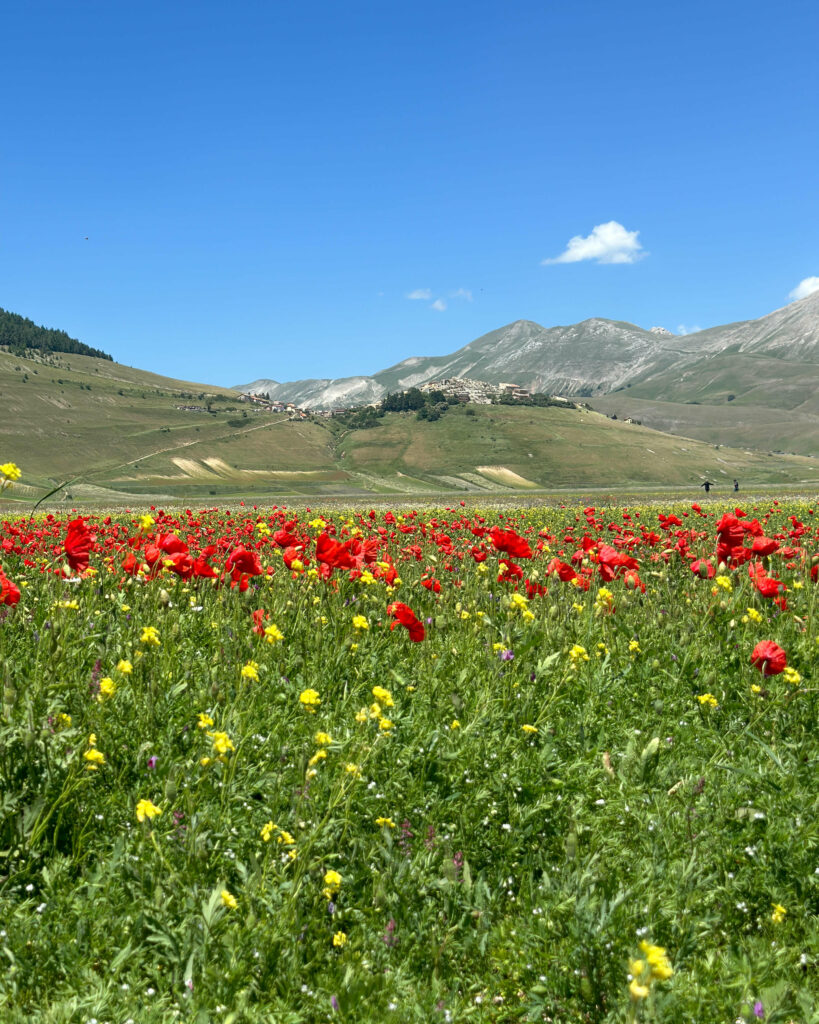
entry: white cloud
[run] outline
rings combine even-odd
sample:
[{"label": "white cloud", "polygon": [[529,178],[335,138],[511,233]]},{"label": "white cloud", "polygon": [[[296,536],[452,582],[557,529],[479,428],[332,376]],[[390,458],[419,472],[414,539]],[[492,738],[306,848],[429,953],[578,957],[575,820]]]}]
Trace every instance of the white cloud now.
[{"label": "white cloud", "polygon": [[442,312],[447,309],[447,304],[445,300],[441,298],[437,298],[431,305],[430,309],[431,308],[437,311]]},{"label": "white cloud", "polygon": [[809,295],[819,291],[819,277],[815,276],[811,276],[802,280],[788,295],[789,299],[794,300],[798,300],[806,297]]},{"label": "white cloud", "polygon": [[422,288],[420,289],[416,289],[407,294],[406,298],[413,300],[427,300],[431,298],[431,290],[428,288]]},{"label": "white cloud", "polygon": [[681,336],[683,336],[700,332],[702,329],[699,325],[689,326],[683,324],[678,325],[676,333]]},{"label": "white cloud", "polygon": [[455,291],[450,293],[450,298],[462,298],[469,302],[473,301],[473,294],[471,290],[464,288],[459,288]]},{"label": "white cloud", "polygon": [[619,223],[614,220],[594,227],[590,235],[585,237],[577,235],[570,239],[564,252],[556,257],[542,260],[542,264],[572,263],[587,260],[593,260],[600,264],[633,263],[645,254],[638,239],[639,231],[628,231]]}]

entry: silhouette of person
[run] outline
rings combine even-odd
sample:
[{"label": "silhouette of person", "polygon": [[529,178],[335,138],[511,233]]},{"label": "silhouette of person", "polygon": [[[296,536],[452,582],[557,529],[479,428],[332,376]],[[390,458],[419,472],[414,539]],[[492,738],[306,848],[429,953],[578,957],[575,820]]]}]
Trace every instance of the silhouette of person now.
[{"label": "silhouette of person", "polygon": [[737,479],[733,479],[735,480],[733,482],[734,492],[738,492],[739,490],[739,483]]},{"label": "silhouette of person", "polygon": [[714,486],[711,481],[705,480],[701,485],[705,490],[706,496],[710,491],[711,487]]}]

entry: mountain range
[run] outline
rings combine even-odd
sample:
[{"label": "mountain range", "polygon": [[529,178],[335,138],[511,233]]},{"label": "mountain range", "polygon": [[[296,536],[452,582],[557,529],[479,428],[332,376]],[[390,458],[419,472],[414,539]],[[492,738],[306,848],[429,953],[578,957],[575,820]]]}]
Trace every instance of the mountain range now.
[{"label": "mountain range", "polygon": [[819,292],[757,319],[737,322],[681,336],[659,329],[645,329],[626,322],[595,318],[570,326],[545,327],[522,319],[484,335],[447,356],[413,356],[373,375],[285,382],[263,378],[237,388],[244,393],[262,394],[309,409],[333,409],[378,402],[385,394],[444,377],[469,377],[493,383],[512,382],[530,390],[587,399],[595,409],[637,419],[654,428],[721,443],[780,449],[812,454],[819,449]]}]

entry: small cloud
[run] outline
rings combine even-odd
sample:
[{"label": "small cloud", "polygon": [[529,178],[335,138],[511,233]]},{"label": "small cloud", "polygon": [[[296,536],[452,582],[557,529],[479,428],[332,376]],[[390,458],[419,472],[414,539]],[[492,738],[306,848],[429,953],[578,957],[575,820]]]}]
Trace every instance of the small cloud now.
[{"label": "small cloud", "polygon": [[680,324],[677,328],[676,334],[683,336],[700,332],[703,329],[698,325],[688,326],[684,324]]},{"label": "small cloud", "polygon": [[564,252],[556,257],[542,260],[543,265],[578,262],[591,259],[600,264],[633,263],[645,255],[638,239],[639,231],[628,231],[617,221],[612,221],[595,226],[590,234],[585,237],[577,235],[570,239]]},{"label": "small cloud", "polygon": [[460,288],[455,291],[450,293],[450,298],[461,298],[469,302],[473,301],[473,294],[471,290],[464,288]]},{"label": "small cloud", "polygon": [[437,298],[431,305],[430,309],[431,308],[437,311],[442,312],[447,309],[447,304],[445,300],[441,298]]},{"label": "small cloud", "polygon": [[815,276],[811,276],[804,279],[789,293],[788,297],[792,300],[799,300],[819,291],[819,277]]},{"label": "small cloud", "polygon": [[407,294],[406,298],[412,300],[427,300],[431,298],[431,290],[428,288],[422,288],[420,289],[416,289]]}]

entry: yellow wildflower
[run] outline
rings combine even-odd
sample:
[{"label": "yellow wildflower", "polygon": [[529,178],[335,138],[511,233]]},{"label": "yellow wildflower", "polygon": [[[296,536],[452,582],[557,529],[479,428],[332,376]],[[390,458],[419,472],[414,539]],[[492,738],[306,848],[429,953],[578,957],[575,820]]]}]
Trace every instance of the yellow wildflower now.
[{"label": "yellow wildflower", "polygon": [[141,643],[159,646],[161,641],[160,640],[158,629],[152,626],[143,627],[143,628],[140,640]]},{"label": "yellow wildflower", "polygon": [[672,976],[674,972],[666,952],[665,948],[651,944],[645,941],[640,941],[640,948],[645,957],[651,972],[652,978],[659,980],[666,980]]},{"label": "yellow wildflower", "polygon": [[7,481],[12,482],[18,480],[22,474],[20,469],[14,462],[8,462],[0,465],[0,473],[5,477]]},{"label": "yellow wildflower", "polygon": [[201,729],[205,729],[214,725],[214,720],[207,714],[201,711],[198,715],[197,727]]},{"label": "yellow wildflower", "polygon": [[299,698],[300,702],[308,712],[314,714],[321,701],[318,693],[315,689],[309,688],[302,691]]},{"label": "yellow wildflower", "polygon": [[324,874],[324,885],[323,894],[327,899],[331,899],[340,889],[342,882],[342,876],[337,871],[330,869]]},{"label": "yellow wildflower", "polygon": [[265,642],[269,644],[274,644],[284,640],[284,635],[275,624],[269,624],[264,631]]},{"label": "yellow wildflower", "polygon": [[327,759],[327,753],[325,749],[320,749],[308,760],[308,766],[313,767],[322,760]]},{"label": "yellow wildflower", "polygon": [[358,614],[353,616],[352,621],[352,625],[356,630],[365,631],[370,628],[368,620],[365,615]]},{"label": "yellow wildflower", "polygon": [[632,979],[632,980],[629,986],[629,991],[632,998],[636,1000],[646,998],[649,994],[649,987],[640,983],[636,977]]},{"label": "yellow wildflower", "polygon": [[152,819],[157,816],[162,814],[162,810],[158,807],[149,799],[140,799],[136,806],[136,816],[140,824],[147,819]]},{"label": "yellow wildflower", "polygon": [[124,675],[130,675],[133,670],[132,662],[122,659],[117,662],[116,671],[117,671]]},{"label": "yellow wildflower", "polygon": [[345,772],[351,774],[356,778],[360,778],[361,774],[360,767],[356,764],[351,762],[347,762],[344,767]]},{"label": "yellow wildflower", "polygon": [[219,755],[223,756],[229,751],[235,751],[236,748],[226,732],[208,732],[207,736],[213,740],[213,748]]},{"label": "yellow wildflower", "polygon": [[373,687],[371,692],[378,702],[385,707],[394,707],[394,702],[391,693],[386,689],[378,685]]},{"label": "yellow wildflower", "polygon": [[140,528],[144,531],[148,531],[155,525],[155,521],[153,517],[149,514],[145,514],[140,517]]},{"label": "yellow wildflower", "polygon": [[221,898],[222,902],[227,908],[232,910],[238,908],[238,902],[235,896],[226,889],[221,890]]},{"label": "yellow wildflower", "polygon": [[333,936],[333,946],[339,948],[343,947],[346,944],[348,936],[342,931],[337,931]]},{"label": "yellow wildflower", "polygon": [[105,755],[100,751],[92,747],[86,751],[83,756],[87,763],[85,768],[90,771],[96,771],[99,766],[105,763]]},{"label": "yellow wildflower", "polygon": [[394,723],[387,718],[383,717],[379,721],[379,729],[384,732],[390,731],[393,727]]},{"label": "yellow wildflower", "polygon": [[264,824],[260,832],[263,842],[269,842],[270,839],[273,832],[276,827],[272,821],[269,821]]},{"label": "yellow wildflower", "polygon": [[393,830],[396,826],[390,817],[379,817],[375,819],[375,824],[380,827],[386,827]]},{"label": "yellow wildflower", "polygon": [[521,728],[525,733],[530,734],[534,734],[538,733],[538,728],[530,724],[524,724]]},{"label": "yellow wildflower", "polygon": [[452,730],[456,730],[460,728],[460,723],[458,719],[453,719],[450,725],[450,729]]},{"label": "yellow wildflower", "polygon": [[257,682],[259,681],[259,676],[258,672],[259,666],[257,662],[251,660],[242,667],[241,672],[241,677]]},{"label": "yellow wildflower", "polygon": [[787,913],[787,909],[778,903],[774,903],[771,918],[774,924],[781,924]]},{"label": "yellow wildflower", "polygon": [[314,740],[318,746],[330,746],[333,742],[332,737],[328,733],[321,731],[315,733]]},{"label": "yellow wildflower", "polygon": [[100,702],[111,697],[116,693],[116,685],[112,679],[106,676],[100,679],[99,684],[99,692],[96,699]]},{"label": "yellow wildflower", "polygon": [[697,696],[697,699],[703,707],[717,708],[718,704],[717,700],[711,693],[706,693]]}]

